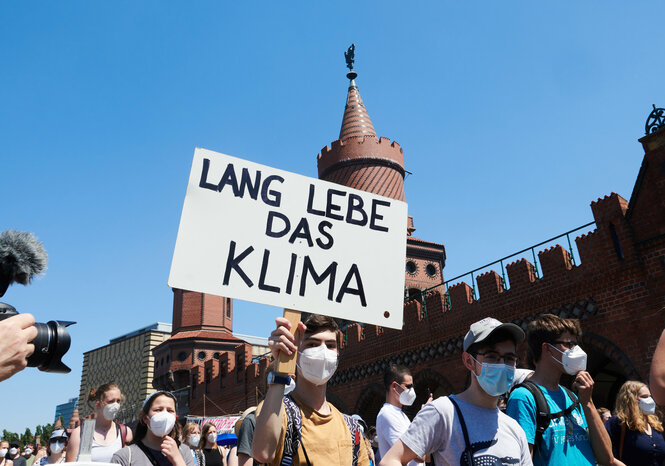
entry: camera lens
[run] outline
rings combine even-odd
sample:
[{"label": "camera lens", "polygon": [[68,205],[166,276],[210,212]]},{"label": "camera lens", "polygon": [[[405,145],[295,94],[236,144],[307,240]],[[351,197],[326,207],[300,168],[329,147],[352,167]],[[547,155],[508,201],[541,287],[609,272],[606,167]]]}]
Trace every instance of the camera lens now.
[{"label": "camera lens", "polygon": [[66,327],[75,323],[74,322],[64,321],[50,321],[47,323],[36,323],[34,325],[38,332],[37,336],[32,342],[35,347],[34,353],[27,359],[28,367],[38,367],[41,371],[61,373],[68,373],[72,370],[62,362],[62,358],[69,348],[71,343],[71,339]]}]

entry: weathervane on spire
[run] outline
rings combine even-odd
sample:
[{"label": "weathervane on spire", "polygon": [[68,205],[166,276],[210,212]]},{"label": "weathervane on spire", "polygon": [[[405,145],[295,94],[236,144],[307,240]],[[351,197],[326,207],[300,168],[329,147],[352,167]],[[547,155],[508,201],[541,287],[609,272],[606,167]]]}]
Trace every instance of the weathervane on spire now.
[{"label": "weathervane on spire", "polygon": [[353,80],[358,75],[353,70],[353,66],[355,54],[355,45],[353,42],[344,54],[347,66],[350,71],[347,75],[347,78]]}]

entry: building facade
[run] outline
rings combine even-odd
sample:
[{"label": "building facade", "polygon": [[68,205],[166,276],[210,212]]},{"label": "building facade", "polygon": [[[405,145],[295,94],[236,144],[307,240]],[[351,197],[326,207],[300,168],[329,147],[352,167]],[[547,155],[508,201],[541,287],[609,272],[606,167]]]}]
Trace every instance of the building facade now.
[{"label": "building facade", "polygon": [[171,332],[171,324],[161,323],[156,323],[111,340],[109,344],[84,353],[83,365],[77,414],[81,419],[94,414],[94,408],[88,405],[87,400],[90,390],[106,383],[115,383],[120,389],[124,398],[121,404],[121,409],[116,418],[120,422],[128,424],[134,423],[138,419],[137,414],[144,400],[154,389],[152,383],[154,373],[155,361],[151,350],[169,337]]},{"label": "building facade", "polygon": [[54,424],[58,419],[58,418],[62,417],[62,425],[65,426],[69,425],[75,410],[77,409],[78,402],[78,398],[75,397],[68,400],[68,402],[61,404],[56,406],[54,418]]},{"label": "building facade", "polygon": [[[629,201],[614,192],[591,203],[593,220],[574,241],[578,254],[564,239],[543,250],[533,249],[528,258],[516,254],[511,263],[500,263],[467,280],[444,281],[445,246],[414,237],[414,221],[410,217],[406,233],[404,328],[400,331],[346,322],[339,368],[328,384],[328,399],[346,413],[359,413],[371,425],[385,398],[381,375],[390,363],[404,364],[412,369],[418,398],[413,406],[420,406],[429,392],[439,396],[463,390],[469,373],[461,365],[462,340],[471,323],[488,316],[525,327],[536,315],[547,312],[582,319],[583,346],[589,355],[589,370],[596,382],[594,397],[597,405],[611,407],[618,388],[627,379],[646,380],[653,351],[663,326],[665,310],[665,125],[647,127],[647,134],[639,140],[645,150],[641,168]],[[356,74],[352,72],[339,139],[322,149],[317,158],[319,178],[398,199],[404,199],[404,159],[401,146],[377,135],[355,83]],[[237,412],[256,404],[264,390],[268,359],[252,360],[249,344],[242,343],[200,363],[191,359],[192,349],[169,377],[189,380],[189,403],[199,409],[207,407],[209,415]],[[190,308],[174,303],[174,322],[183,320],[185,314],[203,312],[207,296],[190,292]],[[521,365],[528,368],[529,363],[524,356]]]}]

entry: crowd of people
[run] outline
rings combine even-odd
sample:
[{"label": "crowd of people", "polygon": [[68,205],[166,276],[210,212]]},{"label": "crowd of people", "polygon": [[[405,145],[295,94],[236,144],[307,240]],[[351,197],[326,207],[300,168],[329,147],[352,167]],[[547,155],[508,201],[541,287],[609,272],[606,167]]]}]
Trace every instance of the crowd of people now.
[{"label": "crowd of people", "polygon": [[[587,370],[587,355],[579,345],[582,333],[579,321],[546,314],[532,320],[525,333],[520,327],[488,317],[471,325],[463,341],[460,368],[468,374],[468,387],[462,392],[433,399],[431,394],[411,421],[402,408],[413,405],[417,397],[412,374],[406,366],[390,365],[384,373],[385,402],[378,413],[375,426],[368,426],[360,416],[343,414],[326,399],[327,383],[334,374],[339,362],[340,332],[335,319],[313,314],[293,328],[288,320],[279,317],[268,341],[274,361],[283,353],[297,356],[296,374],[281,374],[274,365],[267,376],[267,393],[259,406],[246,410],[235,425],[236,445],[219,446],[217,429],[213,423],[177,423],[175,396],[165,390],[153,393],[144,401],[135,430],[115,421],[123,399],[119,386],[109,383],[90,391],[88,400],[96,419],[89,452],[82,452],[82,428],[53,430],[46,446],[25,445],[22,450],[18,442],[0,441],[0,466],[38,466],[86,459],[125,466],[145,466],[352,465],[396,466],[401,465],[615,465],[640,466],[665,464],[665,439],[662,415],[657,405],[665,403],[665,369],[655,364],[665,363],[665,332],[658,344],[651,374],[651,387],[640,381],[628,380],[618,392],[613,413],[605,408],[596,408],[592,398],[594,382]],[[518,347],[525,341],[532,370],[519,368]],[[560,382],[566,373],[574,378],[570,389]]]}]

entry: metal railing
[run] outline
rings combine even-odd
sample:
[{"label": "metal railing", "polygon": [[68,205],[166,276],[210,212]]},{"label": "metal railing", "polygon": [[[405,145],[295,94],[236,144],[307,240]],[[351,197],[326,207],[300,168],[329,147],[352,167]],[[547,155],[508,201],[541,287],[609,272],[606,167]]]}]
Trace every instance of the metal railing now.
[{"label": "metal railing", "polygon": [[448,308],[450,309],[451,303],[449,293],[449,287],[451,283],[458,281],[462,278],[470,276],[471,280],[474,300],[478,299],[477,294],[477,287],[475,277],[479,271],[489,268],[498,264],[500,265],[502,282],[504,289],[510,289],[504,264],[506,260],[525,253],[530,252],[533,260],[533,264],[537,278],[541,278],[541,274],[536,253],[536,248],[564,237],[567,239],[568,250],[573,265],[576,266],[577,262],[570,236],[571,234],[595,224],[595,220],[576,228],[504,257],[465,273],[428,288],[421,290],[413,294],[405,296],[405,302],[415,299],[423,304],[423,313],[427,317],[426,299],[427,294],[433,290],[444,286]]}]

